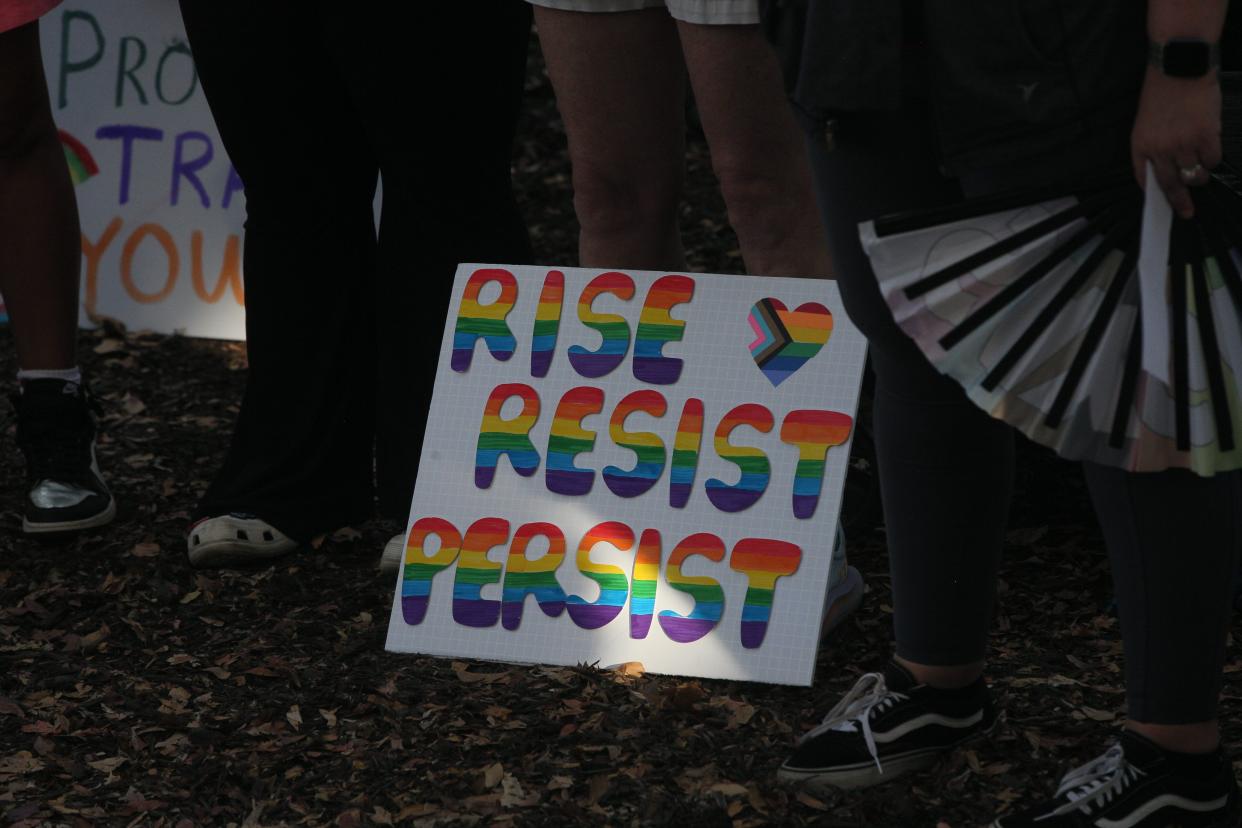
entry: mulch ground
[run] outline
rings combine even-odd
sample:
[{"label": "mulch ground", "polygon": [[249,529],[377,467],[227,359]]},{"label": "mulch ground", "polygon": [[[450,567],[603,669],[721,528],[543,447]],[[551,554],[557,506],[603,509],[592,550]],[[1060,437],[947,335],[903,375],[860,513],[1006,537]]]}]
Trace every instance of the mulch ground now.
[{"label": "mulch ground", "polygon": [[[1121,646],[1100,539],[1077,468],[1025,443],[992,641],[991,677],[1006,715],[995,737],[887,788],[823,799],[778,786],[774,772],[794,742],[862,672],[880,666],[890,648],[890,596],[884,545],[865,440],[858,441],[846,514],[850,557],[869,585],[862,609],[822,648],[814,689],[563,668],[525,667],[392,655],[383,651],[392,582],[375,571],[379,549],[395,527],[374,523],[347,529],[260,571],[200,572],[187,566],[183,534],[190,509],[223,455],[242,386],[245,349],[236,344],[119,331],[107,326],[82,335],[84,363],[107,409],[99,453],[121,507],[115,525],[68,540],[38,544],[20,536],[21,473],[10,416],[0,422],[0,812],[10,825],[530,825],[600,824],[679,825],[971,826],[1053,787],[1060,773],[1098,753],[1119,729],[1123,704]],[[546,79],[532,61],[528,114],[521,130],[516,178],[539,253],[546,263],[572,264],[576,235],[563,139]],[[695,136],[690,149],[690,191],[683,217],[693,268],[735,272],[742,266],[713,182],[706,146]],[[1230,643],[1223,705],[1228,744],[1242,743],[1242,660]],[[11,343],[0,334],[0,378],[14,372]]]}]

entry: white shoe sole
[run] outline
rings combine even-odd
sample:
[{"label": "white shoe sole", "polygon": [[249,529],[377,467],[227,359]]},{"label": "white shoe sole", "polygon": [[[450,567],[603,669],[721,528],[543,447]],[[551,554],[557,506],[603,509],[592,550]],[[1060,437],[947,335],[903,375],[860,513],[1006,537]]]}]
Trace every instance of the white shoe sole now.
[{"label": "white shoe sole", "polygon": [[[197,567],[214,567],[260,563],[283,556],[297,549],[299,544],[260,519],[239,518],[231,515],[224,515],[202,521],[191,528],[187,538],[187,552],[190,564]],[[263,539],[264,532],[270,534],[272,540]],[[245,538],[238,538],[238,532],[245,533]]]},{"label": "white shoe sole", "polygon": [[112,499],[105,510],[89,517],[71,521],[49,522],[32,522],[23,517],[22,528],[23,533],[34,535],[73,532],[105,525],[113,521],[116,515],[116,500]]},{"label": "white shoe sole", "polygon": [[928,748],[920,751],[883,760],[883,773],[878,769],[873,760],[849,766],[843,766],[832,770],[818,769],[793,769],[782,766],[777,773],[777,778],[782,782],[798,785],[812,792],[835,790],[855,790],[889,782],[907,773],[932,766],[952,748]]},{"label": "white shoe sole", "polygon": [[922,749],[882,759],[883,773],[878,769],[874,760],[828,769],[824,768],[810,769],[789,768],[783,765],[777,771],[778,781],[802,787],[811,792],[829,792],[835,790],[852,790],[870,787],[889,782],[907,773],[931,767],[958,748],[989,736],[995,732],[1000,720],[998,716],[988,728],[969,735],[947,746]]}]

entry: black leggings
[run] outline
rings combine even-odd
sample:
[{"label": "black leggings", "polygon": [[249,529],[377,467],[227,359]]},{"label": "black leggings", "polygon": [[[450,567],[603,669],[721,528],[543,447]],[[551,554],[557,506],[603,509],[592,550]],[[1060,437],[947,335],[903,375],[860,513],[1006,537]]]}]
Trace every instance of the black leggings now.
[{"label": "black leggings", "polygon": [[[1012,185],[1042,181],[1052,172],[1071,174],[1065,156],[959,182],[943,177],[927,137],[933,133],[926,111],[913,103],[901,114],[843,117],[833,151],[813,137],[809,143],[819,197],[843,299],[849,315],[868,337],[875,376],[874,426],[894,596],[897,654],[916,663],[959,666],[984,659],[1014,473],[1013,431],[972,404],[958,385],[938,373],[893,321],[857,237],[857,223],[886,213],[947,203]],[[1183,470],[1138,475],[1086,462],[1084,472],[1111,559],[1122,623],[1130,718],[1171,725],[1215,718],[1231,607],[1231,588],[1242,536],[1242,475],[1236,472],[1203,479]],[[1076,154],[1085,169],[1091,169],[1120,152],[1101,142]]]},{"label": "black leggings", "polygon": [[[225,146],[246,187],[245,281],[250,374],[230,453],[198,508],[200,518],[237,510],[257,514],[298,541],[370,516],[377,487],[381,514],[403,520],[408,513],[455,266],[459,261],[529,263],[532,251],[510,187],[512,148],[522,89],[531,10],[522,0],[351,5],[332,2],[182,0],[181,5],[198,70]],[[378,171],[383,175],[383,206],[377,242],[371,209]]]}]

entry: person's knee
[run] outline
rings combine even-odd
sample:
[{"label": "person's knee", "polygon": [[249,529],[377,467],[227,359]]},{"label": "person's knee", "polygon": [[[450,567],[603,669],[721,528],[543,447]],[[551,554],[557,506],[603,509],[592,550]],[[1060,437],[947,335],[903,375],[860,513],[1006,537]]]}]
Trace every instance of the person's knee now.
[{"label": "person's knee", "polygon": [[715,160],[713,164],[725,202],[730,221],[736,232],[756,245],[767,247],[778,245],[807,217],[799,214],[798,204],[787,177],[779,175],[771,166],[760,163],[761,159],[753,158],[735,159],[724,157]]},{"label": "person's knee", "polygon": [[573,181],[575,211],[584,232],[609,236],[644,235],[676,227],[677,213],[682,191],[680,169],[653,174],[650,168],[641,175],[628,175],[625,171],[600,164],[580,162],[574,166]]}]

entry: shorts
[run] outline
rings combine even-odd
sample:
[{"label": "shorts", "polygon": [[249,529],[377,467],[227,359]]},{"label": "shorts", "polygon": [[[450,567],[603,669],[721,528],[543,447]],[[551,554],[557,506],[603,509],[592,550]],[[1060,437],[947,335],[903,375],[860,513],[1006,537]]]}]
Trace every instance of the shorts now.
[{"label": "shorts", "polygon": [[712,25],[737,24],[753,25],[759,23],[758,0],[527,0],[534,5],[567,11],[596,12],[616,12],[635,11],[648,8],[666,8],[673,18],[687,23]]},{"label": "shorts", "polygon": [[0,33],[12,30],[36,20],[59,4],[62,0],[0,0]]}]

